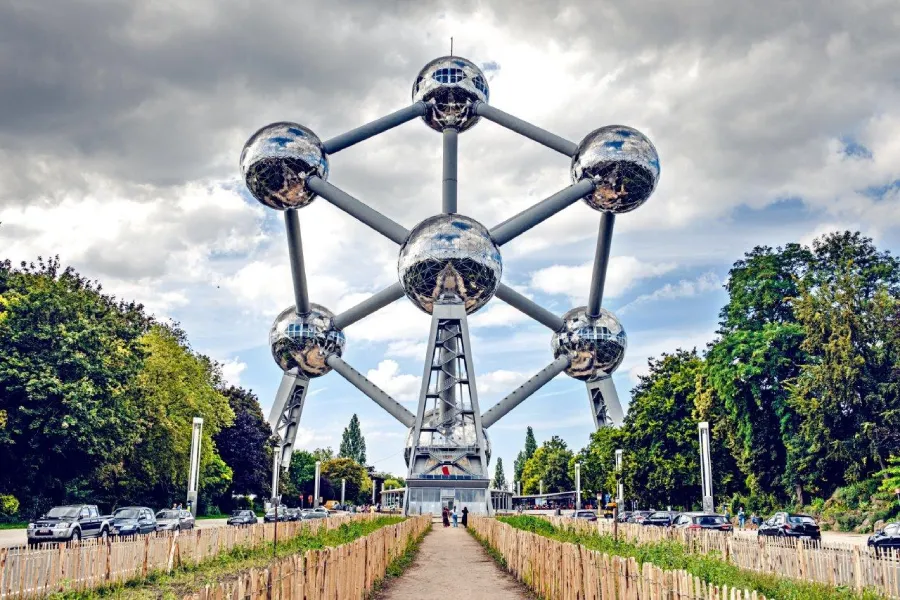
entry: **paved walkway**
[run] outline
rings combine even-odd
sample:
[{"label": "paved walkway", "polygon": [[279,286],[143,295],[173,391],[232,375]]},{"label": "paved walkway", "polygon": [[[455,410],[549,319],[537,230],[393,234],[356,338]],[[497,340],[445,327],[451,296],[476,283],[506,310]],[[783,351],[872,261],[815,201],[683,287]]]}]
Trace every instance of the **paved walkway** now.
[{"label": "paved walkway", "polygon": [[414,563],[401,577],[389,584],[379,597],[380,600],[428,600],[432,599],[451,600],[459,599],[470,600],[523,600],[533,598],[525,587],[508,574],[501,570],[481,546],[461,525],[457,528],[445,528],[439,523],[435,523],[432,530],[424,539]]}]

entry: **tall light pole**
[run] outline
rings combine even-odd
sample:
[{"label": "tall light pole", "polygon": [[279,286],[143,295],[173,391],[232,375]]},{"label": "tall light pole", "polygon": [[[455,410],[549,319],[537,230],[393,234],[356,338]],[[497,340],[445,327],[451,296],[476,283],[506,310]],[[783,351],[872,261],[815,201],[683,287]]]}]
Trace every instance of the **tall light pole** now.
[{"label": "tall light pole", "polygon": [[199,417],[194,417],[192,427],[192,437],[190,454],[189,477],[187,495],[187,504],[193,515],[196,517],[199,479],[199,473],[201,449],[203,423],[203,419]]},{"label": "tall light pole", "polygon": [[343,478],[342,477],[341,498],[341,504],[343,505],[345,502],[346,481],[346,480],[347,479]]},{"label": "tall light pole", "polygon": [[576,510],[581,510],[581,467],[580,463],[575,463],[575,472],[576,494],[576,501],[575,506]]},{"label": "tall light pole", "polygon": [[317,460],[315,464],[315,473],[314,494],[313,507],[315,508],[319,507],[320,499],[320,487],[321,465],[321,461]]},{"label": "tall light pole", "polygon": [[623,503],[624,499],[624,485],[622,481],[623,461],[623,450],[618,448],[615,452],[615,468],[617,485],[616,498],[616,503],[617,507]]},{"label": "tall light pole", "polygon": [[702,503],[704,512],[713,512],[714,506],[711,465],[710,442],[710,431],[708,422],[700,422],[699,427],[700,459],[701,465]]}]

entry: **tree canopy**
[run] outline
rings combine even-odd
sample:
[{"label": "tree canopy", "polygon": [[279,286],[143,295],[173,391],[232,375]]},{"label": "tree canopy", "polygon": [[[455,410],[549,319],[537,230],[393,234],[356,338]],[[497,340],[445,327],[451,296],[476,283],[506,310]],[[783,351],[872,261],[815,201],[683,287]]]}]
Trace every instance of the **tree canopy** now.
[{"label": "tree canopy", "polygon": [[343,432],[338,456],[342,458],[349,458],[355,461],[361,465],[365,465],[366,461],[366,445],[364,437],[361,432],[359,420],[356,414],[353,414],[349,423]]}]

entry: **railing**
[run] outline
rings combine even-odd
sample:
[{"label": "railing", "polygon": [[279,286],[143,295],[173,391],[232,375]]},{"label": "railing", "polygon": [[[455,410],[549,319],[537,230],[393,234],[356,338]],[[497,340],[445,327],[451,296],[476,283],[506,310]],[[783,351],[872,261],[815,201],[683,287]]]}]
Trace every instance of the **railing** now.
[{"label": "railing", "polygon": [[[123,540],[50,545],[35,549],[23,548],[0,548],[0,598],[17,598],[40,596],[59,591],[84,590],[145,577],[152,572],[171,572],[173,568],[183,564],[197,564],[206,559],[239,547],[257,547],[274,542],[275,523],[267,523],[237,527],[220,527],[176,533],[160,533],[143,537],[130,537]],[[374,518],[373,513],[294,522],[278,522],[278,540],[288,540],[304,533],[332,529],[349,522]]]},{"label": "railing", "polygon": [[284,558],[263,569],[254,569],[241,573],[233,580],[206,587],[198,592],[186,595],[182,600],[204,600],[228,598],[232,600],[342,600],[363,599],[373,589],[377,581],[383,578],[390,563],[402,554],[411,540],[423,534],[431,524],[431,517],[415,517],[394,525],[381,528],[362,538],[341,546],[309,551]]},{"label": "railing", "polygon": [[551,600],[561,599],[598,600],[667,600],[674,598],[681,600],[765,600],[765,597],[753,591],[711,585],[684,571],[667,571],[649,563],[638,566],[635,559],[607,555],[575,544],[561,542],[515,528],[491,518],[470,516],[470,528],[503,557],[508,571],[542,597]]}]

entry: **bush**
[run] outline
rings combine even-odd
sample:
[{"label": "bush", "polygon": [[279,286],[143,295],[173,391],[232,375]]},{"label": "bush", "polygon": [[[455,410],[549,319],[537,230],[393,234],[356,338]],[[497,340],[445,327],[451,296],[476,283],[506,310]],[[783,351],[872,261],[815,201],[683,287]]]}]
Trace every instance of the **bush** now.
[{"label": "bush", "polygon": [[0,522],[12,522],[18,520],[20,504],[18,500],[15,496],[6,494],[0,494]]}]

